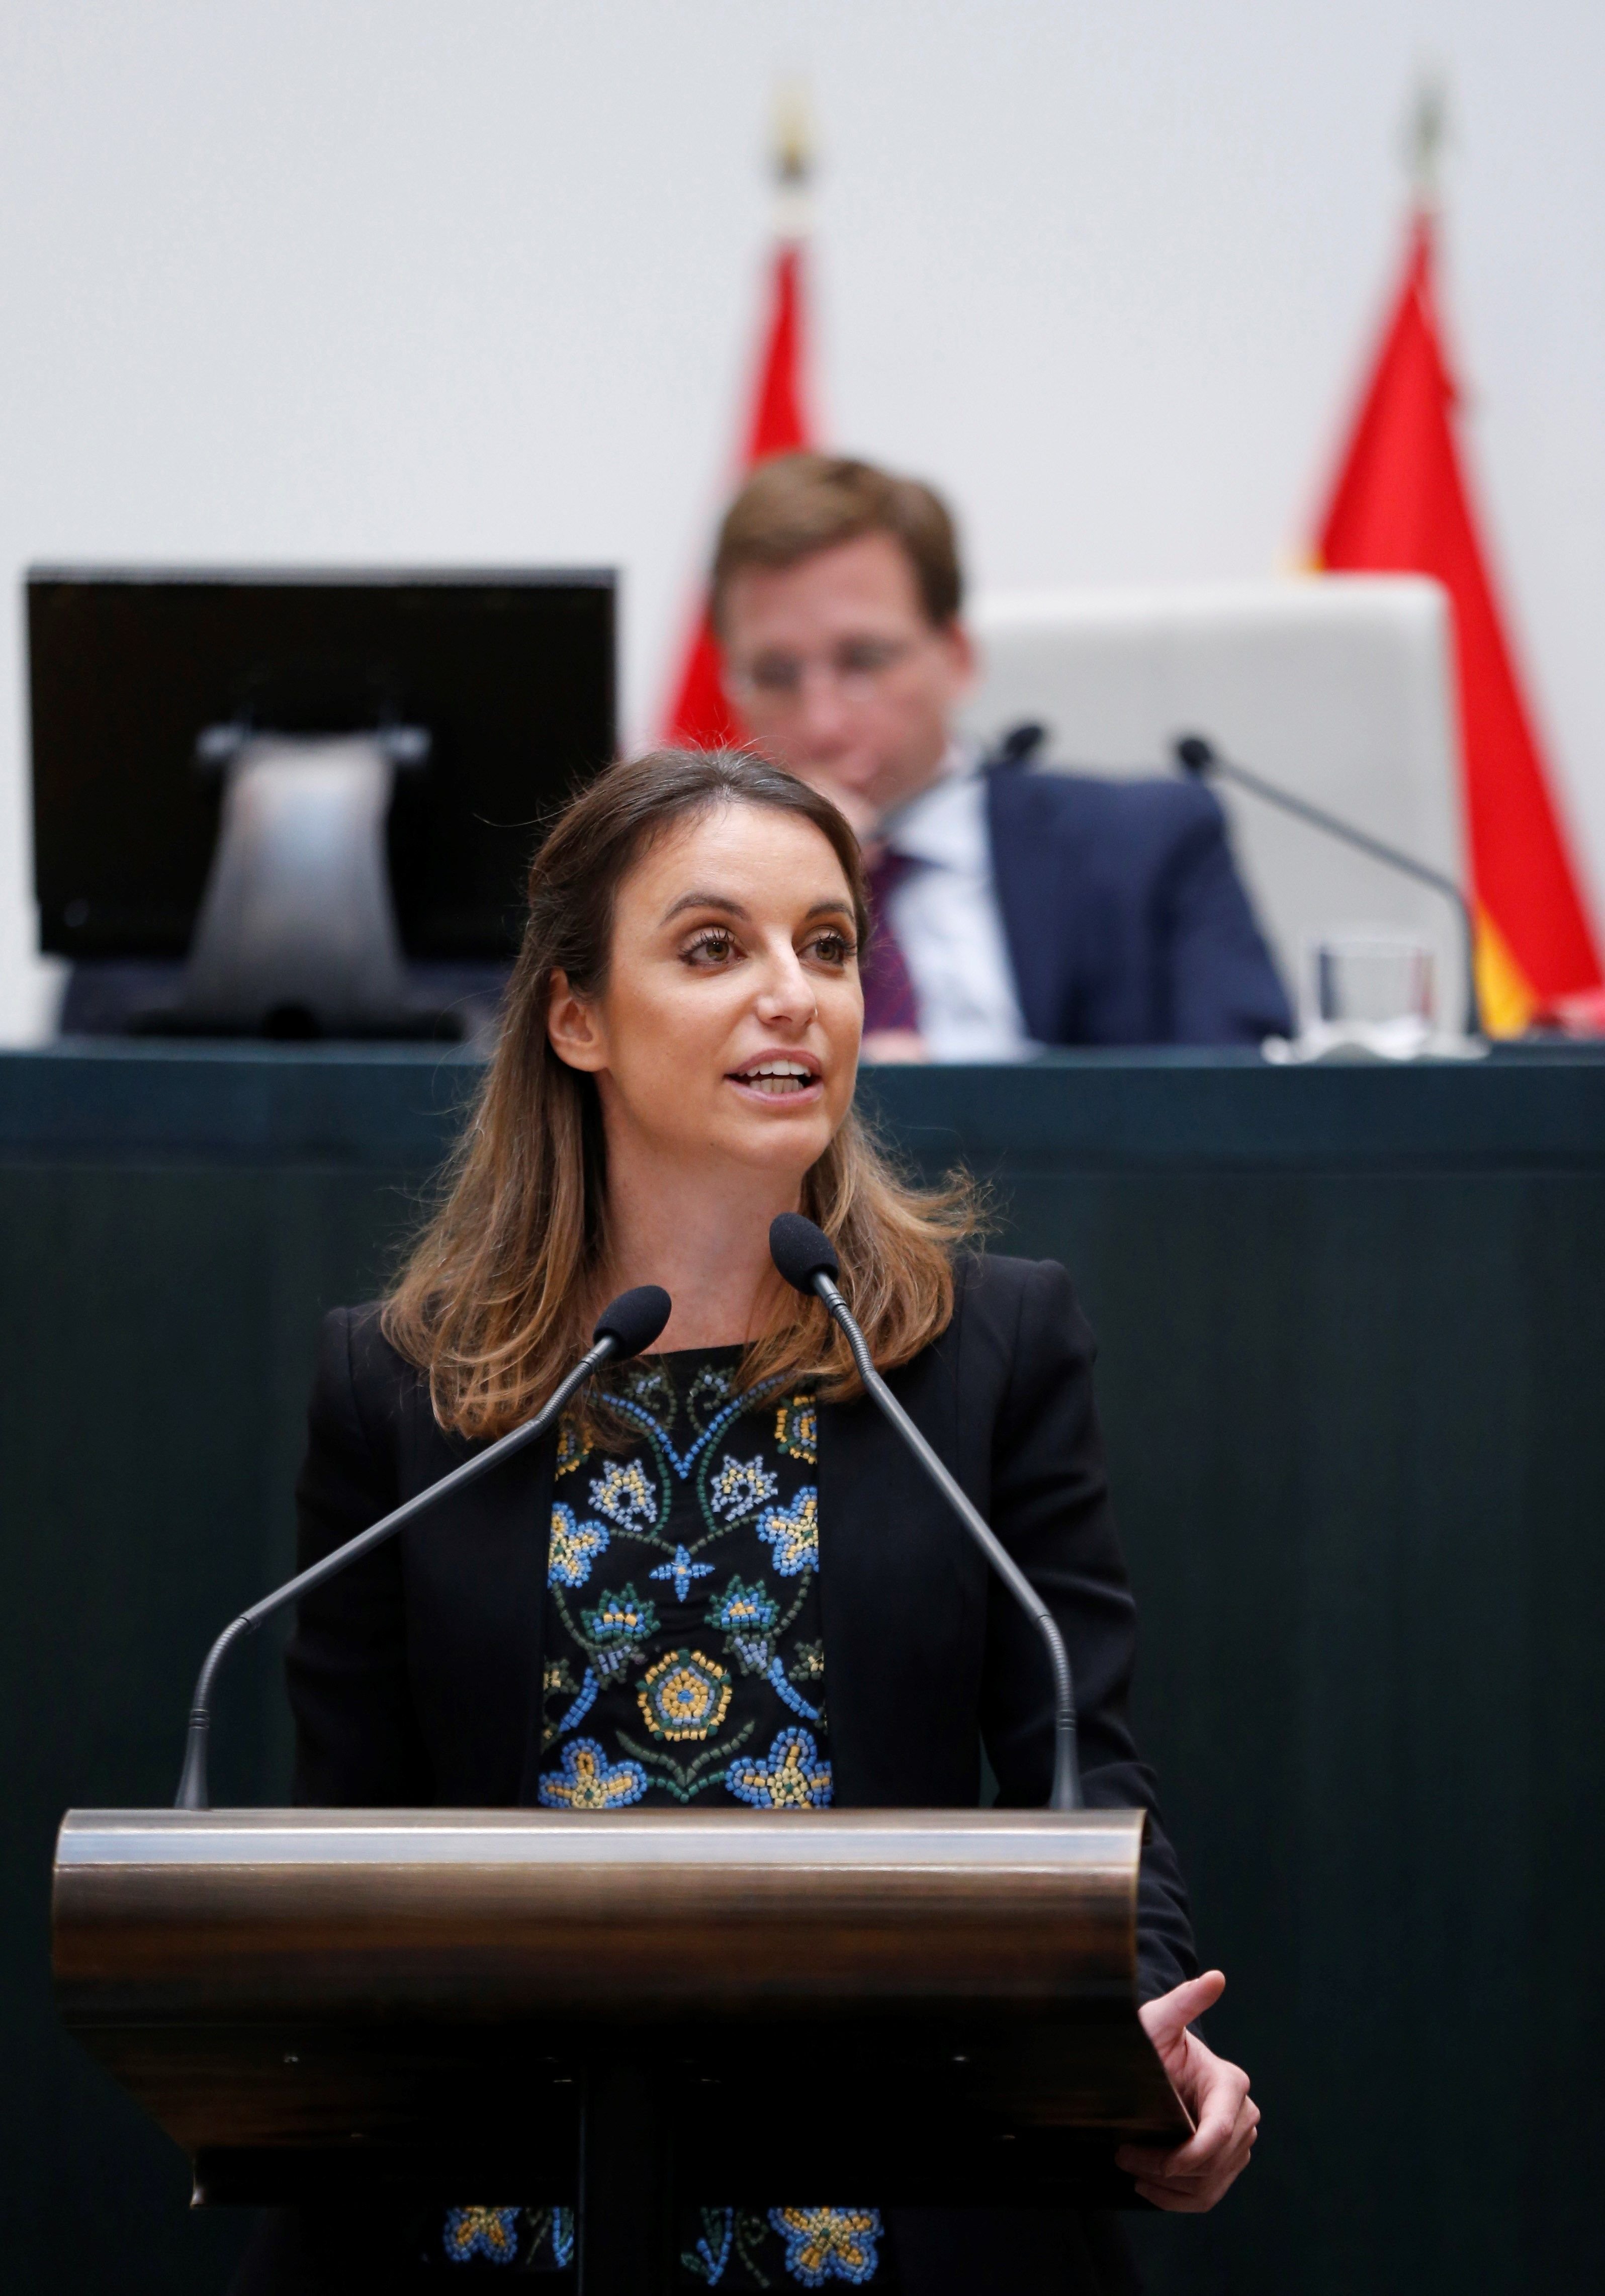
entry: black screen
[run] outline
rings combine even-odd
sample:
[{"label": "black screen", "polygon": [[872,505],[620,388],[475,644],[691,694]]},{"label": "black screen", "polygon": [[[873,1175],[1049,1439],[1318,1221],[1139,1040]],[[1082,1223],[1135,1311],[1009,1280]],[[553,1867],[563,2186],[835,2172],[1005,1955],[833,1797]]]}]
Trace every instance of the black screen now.
[{"label": "black screen", "polygon": [[404,945],[414,958],[496,958],[517,947],[525,874],[542,821],[562,798],[613,757],[615,746],[615,582],[612,573],[155,573],[37,569],[27,578],[37,881],[44,949],[76,957],[182,956],[187,949],[217,834],[222,782],[196,763],[196,738],[208,726],[242,721],[263,732],[348,733],[399,725],[425,727],[432,742],[427,766],[398,774],[389,826],[391,872]]}]

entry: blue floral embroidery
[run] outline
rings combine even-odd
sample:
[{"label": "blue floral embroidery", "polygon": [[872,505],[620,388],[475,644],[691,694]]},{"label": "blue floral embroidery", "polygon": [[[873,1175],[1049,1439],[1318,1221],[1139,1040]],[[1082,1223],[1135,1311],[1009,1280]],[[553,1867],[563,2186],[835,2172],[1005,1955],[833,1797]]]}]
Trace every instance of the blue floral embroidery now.
[{"label": "blue floral embroidery", "polygon": [[772,1547],[775,1570],[787,1578],[818,1567],[817,1489],[812,1486],[799,1489],[790,1508],[770,1508],[758,1519],[757,1536]]},{"label": "blue floral embroidery", "polygon": [[732,1763],[725,1777],[726,1790],[738,1800],[754,1807],[782,1808],[820,1808],[831,1805],[833,1792],[831,1765],[820,1758],[816,1743],[808,1729],[799,1727],[781,1732],[774,1739],[766,1757],[744,1757]]},{"label": "blue floral embroidery", "polygon": [[638,1690],[637,1702],[650,1730],[657,1736],[675,1741],[706,1738],[720,1726],[733,1694],[731,1678],[725,1669],[699,1652],[681,1648],[667,1653],[648,1670]]},{"label": "blue floral embroidery", "polygon": [[704,2208],[700,2211],[703,2228],[692,2251],[683,2254],[681,2261],[685,2269],[711,2286],[718,2285],[728,2266],[733,2239],[735,2210],[732,2208],[717,2209]]},{"label": "blue floral embroidery", "polygon": [[587,1667],[584,1678],[556,1734],[562,1736],[577,1727],[594,1705],[601,1686],[595,1669]]},{"label": "blue floral embroidery", "polygon": [[551,2233],[551,2243],[555,2262],[560,2268],[566,2268],[574,2257],[576,2233],[575,2210],[565,2207],[557,2207],[553,2209]]},{"label": "blue floral embroidery", "polygon": [[708,1483],[708,1503],[713,1514],[733,1521],[769,1500],[779,1488],[778,1478],[766,1468],[760,1456],[742,1463],[726,1455]]},{"label": "blue floral embroidery", "polygon": [[677,1546],[670,1561],[653,1569],[649,1575],[654,1579],[672,1580],[676,1599],[682,1602],[685,1601],[692,1579],[712,1574],[713,1566],[692,1561],[688,1548],[684,1544]]},{"label": "blue floral embroidery", "polygon": [[879,2243],[884,2233],[879,2210],[815,2207],[773,2209],[768,2212],[771,2226],[786,2243],[785,2267],[789,2275],[804,2287],[817,2288],[832,2279],[857,2285],[868,2282],[876,2272]]},{"label": "blue floral embroidery", "polygon": [[602,1525],[593,1522],[578,1523],[570,1507],[560,1503],[553,1507],[549,1547],[548,1584],[559,1584],[572,1588],[583,1586],[588,1578],[592,1562],[610,1544],[610,1534]]},{"label": "blue floral embroidery", "polygon": [[479,2255],[496,2264],[512,2264],[517,2260],[520,2206],[505,2208],[467,2207],[452,2209],[447,2212],[442,2243],[449,2262],[466,2262]]},{"label": "blue floral embroidery", "polygon": [[780,1659],[775,1657],[766,1670],[766,1678],[782,1702],[806,1720],[816,1724],[821,1721],[821,1710],[807,1701],[787,1679]]},{"label": "blue floral embroidery", "polygon": [[582,1623],[594,1647],[594,1670],[600,1680],[610,1680],[628,1664],[635,1646],[655,1632],[659,1622],[655,1604],[638,1596],[632,1582],[617,1593],[604,1591],[595,1608],[580,1611]]},{"label": "blue floral embroidery", "polygon": [[651,1400],[667,1390],[659,1374],[649,1374],[613,1399],[614,1407],[647,1431],[681,1480],[688,1479],[700,1455],[723,1435],[732,1422],[766,1396],[779,1382],[776,1374],[742,1393],[730,1397],[728,1374],[704,1370],[693,1384],[691,1399],[693,1406],[703,1392],[721,1402],[723,1406],[683,1454],[673,1442],[662,1414],[651,1408]]},{"label": "blue floral embroidery", "polygon": [[640,1461],[610,1462],[590,1486],[591,1504],[620,1528],[635,1530],[651,1528],[657,1519],[658,1501],[654,1487]]},{"label": "blue floral embroidery", "polygon": [[536,1783],[541,1806],[575,1810],[599,1810],[625,1807],[640,1800],[646,1791],[646,1775],[640,1763],[631,1760],[610,1762],[602,1746],[594,1739],[580,1738],[563,1747],[561,1771],[545,1773]]},{"label": "blue floral embroidery", "polygon": [[708,1624],[725,1629],[728,1647],[734,1652],[745,1672],[768,1674],[771,1661],[771,1631],[780,1615],[779,1604],[769,1595],[760,1579],[747,1585],[736,1575],[722,1595],[710,1603],[707,1614]]},{"label": "blue floral embroidery", "polygon": [[733,1577],[724,1594],[712,1599],[708,1612],[708,1622],[733,1632],[766,1631],[779,1616],[779,1606],[767,1593],[761,1580],[746,1583],[737,1575]]}]

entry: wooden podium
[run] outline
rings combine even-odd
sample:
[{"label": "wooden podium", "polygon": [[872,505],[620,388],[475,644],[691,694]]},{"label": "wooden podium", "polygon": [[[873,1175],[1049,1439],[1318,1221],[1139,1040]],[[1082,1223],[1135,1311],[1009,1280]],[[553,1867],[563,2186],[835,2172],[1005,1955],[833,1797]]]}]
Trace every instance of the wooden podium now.
[{"label": "wooden podium", "polygon": [[[578,2204],[583,2296],[654,2296],[672,2269],[674,2195],[710,2203],[1045,2204],[1130,2197],[1110,2157],[1126,2138],[1180,2142],[1190,2125],[1135,2015],[1135,1915],[1142,1812],[291,1811],[70,1812],[60,1830],[53,1895],[57,1996],[66,2024],[192,2157],[197,2202],[276,2202],[386,2190],[456,2204],[513,2199]],[[700,2158],[717,2129],[717,2169]]]}]

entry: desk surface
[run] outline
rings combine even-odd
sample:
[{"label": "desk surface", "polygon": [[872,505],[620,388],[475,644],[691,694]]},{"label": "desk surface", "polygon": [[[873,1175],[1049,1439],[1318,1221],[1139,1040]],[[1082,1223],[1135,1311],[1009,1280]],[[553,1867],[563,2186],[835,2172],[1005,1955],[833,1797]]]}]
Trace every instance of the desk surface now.
[{"label": "desk surface", "polygon": [[[1605,1046],[1495,1049],[1483,1061],[1270,1067],[1253,1052],[1147,1051],[1056,1054],[1023,1065],[867,1069],[860,1089],[907,1149],[926,1156],[1053,1156],[1091,1169],[1180,1165],[1487,1167],[1505,1163],[1588,1167],[1605,1158]],[[441,1154],[482,1073],[477,1061],[461,1053],[414,1047],[145,1045],[104,1042],[0,1054],[0,1157],[384,1162],[409,1166]]]}]

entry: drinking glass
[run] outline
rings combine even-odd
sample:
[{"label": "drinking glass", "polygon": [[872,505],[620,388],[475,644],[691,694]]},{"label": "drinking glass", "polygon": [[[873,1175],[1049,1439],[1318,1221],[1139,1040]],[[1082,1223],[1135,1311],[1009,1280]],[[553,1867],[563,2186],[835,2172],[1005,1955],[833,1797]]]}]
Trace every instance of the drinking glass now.
[{"label": "drinking glass", "polygon": [[1397,1029],[1402,1023],[1429,1029],[1434,1009],[1434,956],[1429,943],[1402,934],[1355,931],[1330,936],[1311,945],[1309,951],[1312,1013],[1316,1025],[1341,1031]]}]

